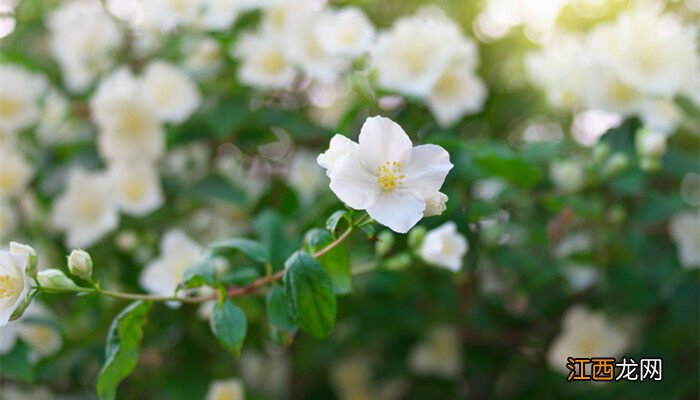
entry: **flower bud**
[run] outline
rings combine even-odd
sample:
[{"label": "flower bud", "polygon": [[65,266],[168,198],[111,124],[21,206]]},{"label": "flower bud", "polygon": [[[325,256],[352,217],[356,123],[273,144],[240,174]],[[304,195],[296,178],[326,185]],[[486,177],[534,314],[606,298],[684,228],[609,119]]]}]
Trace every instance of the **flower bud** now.
[{"label": "flower bud", "polygon": [[27,275],[34,277],[36,274],[38,263],[38,257],[36,251],[31,246],[14,242],[10,242],[10,252],[14,254],[26,254],[28,258],[28,262],[26,271]]},{"label": "flower bud", "polygon": [[93,262],[90,255],[86,251],[78,249],[74,249],[68,257],[68,265],[70,273],[75,276],[89,281],[92,279],[93,266]]},{"label": "flower bud", "polygon": [[68,289],[77,288],[78,286],[61,271],[57,269],[49,269],[47,270],[39,271],[37,275],[37,280],[39,284],[42,288],[51,289]]},{"label": "flower bud", "polygon": [[385,263],[385,267],[389,270],[398,270],[403,269],[407,267],[411,264],[412,260],[411,255],[404,253],[392,257],[388,259]]},{"label": "flower bud", "polygon": [[424,211],[424,217],[441,215],[446,209],[446,203],[448,199],[448,196],[441,192],[437,192],[436,194],[426,199],[426,207]]},{"label": "flower bud", "polygon": [[422,226],[417,226],[410,231],[408,235],[408,241],[409,247],[414,249],[418,248],[421,244],[426,233],[426,228]]},{"label": "flower bud", "polygon": [[375,245],[375,251],[378,257],[382,257],[388,253],[393,246],[394,242],[394,237],[392,233],[387,230],[383,230],[385,231],[380,232],[377,238],[377,241]]}]

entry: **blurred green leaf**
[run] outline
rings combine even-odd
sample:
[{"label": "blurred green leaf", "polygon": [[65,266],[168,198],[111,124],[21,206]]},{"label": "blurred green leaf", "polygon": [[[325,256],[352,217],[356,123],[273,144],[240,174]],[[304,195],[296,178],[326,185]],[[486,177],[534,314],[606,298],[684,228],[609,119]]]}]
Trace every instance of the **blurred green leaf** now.
[{"label": "blurred green leaf", "polygon": [[216,174],[212,174],[201,180],[185,190],[184,194],[188,196],[205,200],[213,200],[240,205],[244,205],[246,201],[246,197],[244,191],[232,185],[224,178]]},{"label": "blurred green leaf", "polygon": [[208,255],[203,257],[192,265],[186,268],[183,274],[183,282],[186,288],[192,288],[207,285],[213,285],[216,281],[216,273],[211,255]]},{"label": "blurred green leaf", "polygon": [[[331,281],[333,288],[334,294],[348,294],[351,290],[351,282],[350,257],[347,248],[341,244],[331,250],[317,259],[317,260],[325,269]],[[312,254],[322,249],[330,244],[334,241],[334,237],[327,230],[315,228],[307,232],[305,236],[305,242],[307,246],[307,251]]]},{"label": "blurred green leaf", "polygon": [[218,252],[224,250],[238,250],[253,261],[263,264],[269,263],[271,258],[268,250],[260,243],[256,241],[244,238],[233,238],[219,241],[212,243],[209,247],[213,250]]},{"label": "blurred green leaf", "polygon": [[32,364],[29,359],[29,348],[24,342],[18,342],[13,349],[9,352],[0,356],[0,376],[5,379],[14,379],[26,382],[33,382],[35,378]]},{"label": "blurred green leaf", "polygon": [[282,287],[277,284],[273,284],[267,296],[267,313],[271,324],[287,331],[294,331],[297,326],[293,319],[289,302]]},{"label": "blurred green leaf", "polygon": [[225,299],[222,303],[216,305],[213,312],[210,322],[210,326],[212,331],[222,345],[236,357],[240,356],[240,351],[246,336],[247,328],[246,318],[244,312],[229,299]]}]

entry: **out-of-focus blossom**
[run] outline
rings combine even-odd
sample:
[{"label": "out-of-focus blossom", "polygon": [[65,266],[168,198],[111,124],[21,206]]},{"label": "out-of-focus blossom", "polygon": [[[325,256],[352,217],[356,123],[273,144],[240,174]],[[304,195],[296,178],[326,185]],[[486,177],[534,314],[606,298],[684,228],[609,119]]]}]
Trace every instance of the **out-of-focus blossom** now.
[{"label": "out-of-focus blossom", "polygon": [[262,89],[287,89],[291,87],[296,75],[295,68],[288,56],[279,34],[271,30],[263,30],[256,32],[243,34],[232,49],[233,55],[241,60],[241,64],[238,69],[238,78],[242,83]]},{"label": "out-of-focus blossom", "polygon": [[682,266],[687,269],[696,268],[700,268],[700,212],[697,210],[688,211],[675,215],[671,220],[669,228],[671,237],[676,244],[679,259]]},{"label": "out-of-focus blossom", "polygon": [[362,128],[359,137],[359,146],[353,151],[339,158],[330,174],[330,189],[345,203],[352,208],[367,211],[370,216],[378,222],[399,233],[405,233],[422,218],[426,207],[426,199],[433,197],[440,189],[448,173],[452,168],[447,151],[440,146],[429,144],[414,147],[410,139],[400,126],[389,119],[377,116],[368,118]]},{"label": "out-of-focus blossom", "polygon": [[43,100],[40,120],[36,132],[39,139],[42,143],[49,144],[64,142],[75,138],[77,128],[76,124],[70,123],[68,117],[70,106],[68,99],[55,89],[51,89],[46,94]]},{"label": "out-of-focus blossom", "polygon": [[16,226],[17,220],[15,209],[10,205],[3,201],[0,201],[0,240],[5,240],[14,230]]},{"label": "out-of-focus blossom", "polygon": [[212,31],[224,31],[228,29],[232,26],[241,10],[241,0],[207,0],[202,2],[203,4],[203,8],[199,17],[199,24]]},{"label": "out-of-focus blossom", "polygon": [[569,308],[563,318],[562,329],[559,336],[555,338],[547,353],[547,362],[551,368],[562,373],[568,373],[569,371],[566,366],[568,357],[579,358],[597,357],[603,355],[607,357],[617,357],[628,348],[631,341],[630,336],[621,326],[610,320],[601,312],[597,312],[580,305],[576,305]]},{"label": "out-of-focus blossom", "polygon": [[23,316],[14,322],[9,328],[15,329],[18,337],[30,347],[29,360],[36,361],[51,356],[57,353],[63,345],[63,341],[60,333],[55,326],[56,316],[49,309],[39,302],[34,301],[28,307]]},{"label": "out-of-focus blossom", "polygon": [[327,180],[323,173],[319,168],[315,157],[311,152],[302,150],[296,152],[292,158],[287,175],[287,180],[292,187],[296,190],[302,201],[308,204],[312,201],[317,192],[326,184]]},{"label": "out-of-focus blossom", "polygon": [[138,162],[127,162],[123,163],[119,162],[110,164],[109,169],[109,173],[114,189],[119,207],[127,214],[137,216],[143,216],[160,207],[164,201],[164,197],[161,189],[160,180],[155,166],[148,162],[144,161]]},{"label": "out-of-focus blossom", "polygon": [[330,370],[331,379],[338,395],[340,399],[348,400],[355,399],[373,399],[372,375],[371,364],[367,358],[356,356],[352,358],[342,359],[334,363]]},{"label": "out-of-focus blossom", "polygon": [[243,383],[237,378],[230,379],[211,382],[206,398],[206,400],[245,400],[245,393]]},{"label": "out-of-focus blossom", "polygon": [[[200,259],[202,250],[201,246],[192,240],[187,234],[180,230],[170,230],[163,235],[160,242],[160,256],[148,264],[144,270],[142,270],[139,280],[141,286],[151,293],[166,296],[170,296],[174,295],[179,284],[183,278],[184,271]],[[170,302],[169,305],[174,306],[178,304]]]},{"label": "out-of-focus blossom", "polygon": [[436,376],[447,379],[454,379],[462,372],[462,359],[460,345],[459,334],[457,330],[450,326],[437,326],[430,329],[426,338],[413,347],[409,353],[408,364],[412,372],[419,375],[429,375]]},{"label": "out-of-focus blossom", "polygon": [[46,89],[46,82],[44,78],[21,67],[9,64],[0,64],[0,76],[2,80],[0,87],[0,127],[7,132],[17,132],[30,126],[37,122],[40,116],[39,100]]},{"label": "out-of-focus blossom", "polygon": [[570,39],[552,43],[545,47],[541,51],[528,54],[525,59],[525,69],[531,81],[543,89],[550,104],[558,107],[569,108],[580,102],[586,82],[589,61],[582,43],[574,39]]},{"label": "out-of-focus blossom", "polygon": [[3,400],[53,400],[55,397],[47,388],[34,386],[30,389],[22,389],[11,384],[4,385],[2,390]]},{"label": "out-of-focus blossom", "polygon": [[0,144],[0,197],[8,197],[20,194],[23,192],[33,174],[33,168],[16,149],[10,149],[6,144]]},{"label": "out-of-focus blossom", "polygon": [[641,165],[643,169],[650,170],[658,168],[660,163],[660,159],[666,151],[667,145],[667,135],[663,133],[649,129],[643,128],[636,133],[635,143],[637,153],[641,159]]},{"label": "out-of-focus blossom", "polygon": [[188,41],[183,44],[183,51],[185,58],[183,62],[183,66],[186,71],[197,79],[206,78],[219,71],[222,66],[222,52],[219,44],[215,39],[206,36],[202,37],[198,37]]},{"label": "out-of-focus blossom", "polygon": [[[102,156],[110,161],[145,160],[154,160],[163,154],[165,146],[164,132],[158,120],[156,111],[151,104],[140,92],[141,82],[123,67],[103,79],[90,101],[90,105],[93,118],[100,129],[98,140],[98,148]],[[177,103],[190,100],[174,99]]]},{"label": "out-of-focus blossom", "polygon": [[200,14],[202,7],[209,1],[197,0],[144,0],[142,3],[143,8],[144,24],[156,27],[164,32],[169,32],[180,26],[186,26],[193,25],[197,20]]},{"label": "out-of-focus blossom", "polygon": [[374,39],[375,33],[375,28],[362,10],[356,7],[347,7],[339,10],[326,10],[320,18],[315,29],[315,33],[318,38],[318,43],[323,50],[331,54],[354,57],[360,55],[369,49]]},{"label": "out-of-focus blossom", "polygon": [[482,80],[467,68],[460,58],[456,58],[440,77],[427,98],[428,107],[441,126],[446,127],[452,125],[464,115],[481,110],[487,94],[487,89]]},{"label": "out-of-focus blossom", "polygon": [[487,201],[491,201],[496,200],[501,193],[507,188],[507,184],[502,180],[498,178],[487,178],[489,179],[484,179],[474,182],[472,189],[472,193],[473,197],[482,200]]},{"label": "out-of-focus blossom", "polygon": [[450,221],[426,233],[419,251],[420,256],[428,263],[456,272],[460,270],[462,266],[463,259],[468,250],[468,243],[465,237],[457,231],[457,227],[454,222]]},{"label": "out-of-focus blossom", "polygon": [[29,257],[25,254],[18,254],[7,251],[0,250],[0,327],[7,325],[13,315],[23,304],[28,295],[30,288],[30,279],[27,275],[27,269],[29,266]]},{"label": "out-of-focus blossom", "polygon": [[289,386],[291,375],[291,364],[288,354],[275,352],[263,353],[246,350],[241,355],[239,363],[242,378],[246,386],[253,390],[279,397],[284,395],[287,391]]},{"label": "out-of-focus blossom", "polygon": [[114,194],[112,182],[105,173],[92,173],[79,169],[75,169],[70,172],[66,189],[56,200],[52,212],[52,218],[55,226],[66,233],[65,240],[66,247],[73,248],[85,248],[91,246],[106,234],[116,228],[119,222],[118,207]]},{"label": "out-of-focus blossom", "polygon": [[573,192],[577,191],[583,187],[585,183],[585,167],[581,162],[574,160],[562,160],[551,162],[549,170],[549,176],[556,187],[566,192]]},{"label": "out-of-focus blossom", "polygon": [[149,103],[159,119],[164,122],[181,123],[191,115],[199,105],[201,97],[197,88],[190,78],[176,67],[163,61],[153,61],[146,66],[140,86],[145,100]]},{"label": "out-of-focus blossom", "polygon": [[52,53],[61,68],[63,78],[67,88],[75,92],[81,92],[88,88],[97,76],[111,68],[113,64],[113,55],[122,42],[123,36],[116,23],[104,9],[99,1],[89,0],[79,0],[64,3],[48,15],[47,23],[49,34],[49,46]]}]

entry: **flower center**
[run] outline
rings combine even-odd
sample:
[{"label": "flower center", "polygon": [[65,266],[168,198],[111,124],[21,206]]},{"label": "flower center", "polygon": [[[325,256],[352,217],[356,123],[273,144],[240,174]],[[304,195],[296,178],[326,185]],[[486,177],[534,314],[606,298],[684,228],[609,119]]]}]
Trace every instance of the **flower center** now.
[{"label": "flower center", "polygon": [[0,275],[0,298],[13,297],[17,295],[21,290],[22,285],[19,279],[12,277],[8,275]]},{"label": "flower center", "polygon": [[19,112],[20,108],[20,104],[16,101],[10,98],[0,98],[0,116],[7,118],[11,118],[15,116]]},{"label": "flower center", "polygon": [[402,185],[405,175],[401,174],[401,163],[397,163],[396,161],[391,162],[387,161],[384,165],[378,166],[376,171],[378,185],[386,191],[391,191]]}]

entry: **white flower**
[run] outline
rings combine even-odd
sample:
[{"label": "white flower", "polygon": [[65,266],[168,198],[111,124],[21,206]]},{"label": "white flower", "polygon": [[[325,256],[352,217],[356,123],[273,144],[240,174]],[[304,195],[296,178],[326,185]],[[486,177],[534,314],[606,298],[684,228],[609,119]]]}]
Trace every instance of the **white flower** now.
[{"label": "white flower", "polygon": [[371,399],[374,391],[372,386],[372,366],[370,360],[365,357],[355,355],[351,358],[341,359],[334,362],[330,369],[331,380],[337,393],[339,398],[343,400],[358,399]]},{"label": "white flower", "polygon": [[428,107],[441,126],[449,126],[459,120],[463,115],[481,110],[487,94],[486,85],[469,69],[469,64],[476,53],[475,46],[472,42],[465,42],[461,55],[453,60],[435,84],[427,98]]},{"label": "white flower", "polygon": [[678,257],[682,266],[687,269],[694,268],[700,268],[700,212],[695,210],[678,214],[672,218],[670,225],[670,233],[671,237],[676,244],[678,253]]},{"label": "white flower", "polygon": [[93,262],[90,254],[83,250],[77,249],[73,249],[68,257],[68,265],[70,273],[75,276],[82,278],[82,279],[91,280],[93,269]]},{"label": "white flower", "polygon": [[79,0],[65,3],[53,11],[48,17],[47,22],[49,33],[49,47],[52,54],[57,60],[62,72],[62,76],[69,90],[76,92],[85,90],[98,75],[108,70],[113,64],[113,53],[121,45],[123,37],[116,23],[105,11],[99,2],[88,0]]},{"label": "white flower", "polygon": [[644,157],[660,157],[666,152],[667,144],[666,145],[667,137],[665,134],[648,129],[640,129],[636,135],[636,148],[638,154]]},{"label": "white flower", "polygon": [[54,326],[52,322],[55,321],[55,316],[42,304],[35,301],[30,304],[22,317],[15,321],[12,326],[17,332],[17,336],[25,342],[30,348],[29,357],[31,361],[36,361],[54,355],[60,350],[63,345],[63,341],[60,333]]},{"label": "white flower", "polygon": [[70,174],[65,192],[55,201],[52,213],[53,223],[57,228],[66,232],[65,245],[70,248],[86,248],[98,241],[103,236],[117,227],[119,221],[117,204],[113,192],[113,187],[108,177],[101,173],[89,173],[81,169],[73,169]]},{"label": "white flower", "polygon": [[72,139],[77,134],[75,125],[67,120],[70,104],[67,98],[54,89],[50,89],[46,94],[43,101],[41,118],[36,131],[38,139],[44,144],[50,144]]},{"label": "white flower", "polygon": [[311,153],[306,150],[296,151],[291,161],[287,175],[287,180],[291,186],[295,189],[301,200],[308,204],[313,200],[314,196],[326,183],[326,179],[324,175],[319,169],[316,161],[316,157]]},{"label": "white flower", "polygon": [[154,26],[164,32],[169,32],[180,26],[193,24],[198,18],[201,8],[208,1],[198,0],[147,0],[142,2],[143,8],[144,22],[148,25]]},{"label": "white flower", "polygon": [[660,98],[644,100],[639,109],[640,116],[645,127],[662,133],[669,134],[673,132],[683,119],[683,113],[672,99]]},{"label": "white flower", "polygon": [[375,28],[362,10],[356,7],[351,6],[338,10],[326,10],[319,20],[315,28],[315,32],[318,38],[318,43],[323,50],[331,54],[353,57],[358,56],[368,50],[374,39],[375,33]]},{"label": "white flower", "polygon": [[156,116],[156,112],[141,94],[139,90],[139,82],[127,69],[120,69],[102,80],[90,102],[92,115],[100,130],[98,141],[98,147],[102,156],[110,161],[121,160],[147,159],[152,160],[162,156],[165,147],[164,132]]},{"label": "white flower", "polygon": [[420,256],[427,262],[434,265],[446,268],[454,272],[460,271],[462,265],[462,261],[468,250],[468,243],[465,237],[457,231],[456,223],[450,221],[428,232],[423,240],[419,252]]},{"label": "white flower", "polygon": [[236,19],[241,9],[241,0],[206,0],[204,3],[204,8],[199,18],[199,23],[208,29],[215,31],[224,31],[230,28]]},{"label": "white flower", "polygon": [[460,344],[458,331],[454,328],[449,326],[436,326],[429,330],[427,338],[412,348],[409,354],[409,367],[415,373],[421,375],[432,375],[448,379],[455,378],[459,375],[462,370],[462,362]]},{"label": "white flower", "polygon": [[148,292],[159,295],[168,296],[174,295],[179,284],[183,278],[184,271],[200,259],[202,250],[201,246],[195,242],[181,230],[170,230],[161,238],[160,247],[160,256],[147,265],[140,275],[140,283]]},{"label": "white flower", "polygon": [[46,83],[43,77],[28,71],[18,66],[6,64],[0,64],[0,76],[2,80],[0,87],[0,127],[7,132],[16,132],[28,127],[37,122],[40,115],[40,111],[38,103],[40,98],[46,87]]},{"label": "white flower", "polygon": [[145,100],[151,105],[153,110],[161,121],[176,123],[181,123],[191,115],[200,104],[200,95],[197,87],[187,75],[171,64],[157,60],[148,64],[143,75],[143,81],[141,86]]},{"label": "white flower", "polygon": [[597,66],[589,70],[590,77],[586,79],[589,84],[584,86],[582,95],[585,103],[589,108],[606,110],[620,113],[627,116],[636,114],[640,109],[645,99],[644,94],[624,80],[623,76],[610,69],[608,66]]},{"label": "white flower", "polygon": [[183,65],[186,71],[194,76],[198,79],[209,77],[216,72],[222,67],[222,57],[220,45],[215,39],[206,36],[194,38],[185,42],[183,46],[183,52],[185,55]]},{"label": "white flower", "polygon": [[344,156],[358,150],[358,144],[350,139],[340,134],[336,134],[331,140],[328,150],[317,157],[317,163],[322,167],[326,169],[326,173],[329,178],[338,161]]},{"label": "white flower", "polygon": [[366,120],[359,136],[359,145],[355,150],[339,159],[330,173],[330,188],[340,199],[353,209],[366,210],[373,219],[399,233],[405,233],[421,219],[426,208],[426,199],[430,198],[438,192],[452,166],[449,160],[449,154],[440,146],[429,144],[414,147],[410,139],[400,126],[389,119],[381,117],[371,117]]},{"label": "white flower", "polygon": [[441,192],[437,192],[432,196],[426,199],[426,207],[424,211],[424,217],[441,215],[446,209],[446,203],[448,199],[448,196]]},{"label": "white flower", "polygon": [[452,59],[455,47],[460,45],[463,41],[463,37],[458,26],[446,17],[420,13],[413,16],[399,18],[390,30],[379,33],[373,54],[373,61],[378,73],[377,79],[379,86],[408,95],[423,97],[429,94],[432,88],[442,75]]},{"label": "white flower", "polygon": [[287,89],[291,87],[296,75],[295,69],[286,52],[283,41],[279,34],[271,30],[263,30],[255,33],[247,33],[241,36],[233,49],[233,55],[241,60],[241,64],[238,69],[238,78],[242,83],[263,89]]},{"label": "white flower", "polygon": [[27,185],[33,173],[33,168],[16,149],[10,149],[8,145],[4,144],[0,144],[0,197],[8,197],[21,194]]},{"label": "white flower", "polygon": [[26,275],[26,271],[29,265],[29,257],[25,254],[17,254],[2,250],[0,250],[0,327],[7,325],[12,315],[23,303],[27,297],[30,289],[30,278]]},{"label": "white flower", "polygon": [[206,400],[245,400],[245,393],[243,383],[238,379],[228,379],[226,380],[220,380],[211,382],[206,398]]},{"label": "white flower", "polygon": [[605,317],[604,313],[592,311],[579,304],[568,309],[563,318],[562,330],[557,338],[552,343],[547,354],[547,361],[552,369],[565,373],[569,371],[566,367],[568,357],[578,358],[603,357],[617,357],[627,348],[630,342],[630,337],[622,328]]},{"label": "white flower", "polygon": [[164,196],[161,189],[160,180],[155,166],[146,161],[134,162],[117,162],[109,165],[109,176],[112,181],[116,195],[116,200],[120,208],[127,214],[137,216],[143,216],[160,207],[164,201]]},{"label": "white flower", "polygon": [[572,160],[553,161],[551,165],[550,163],[549,174],[550,178],[556,187],[566,192],[574,192],[582,188],[585,183],[585,174],[584,167],[580,162]]}]

